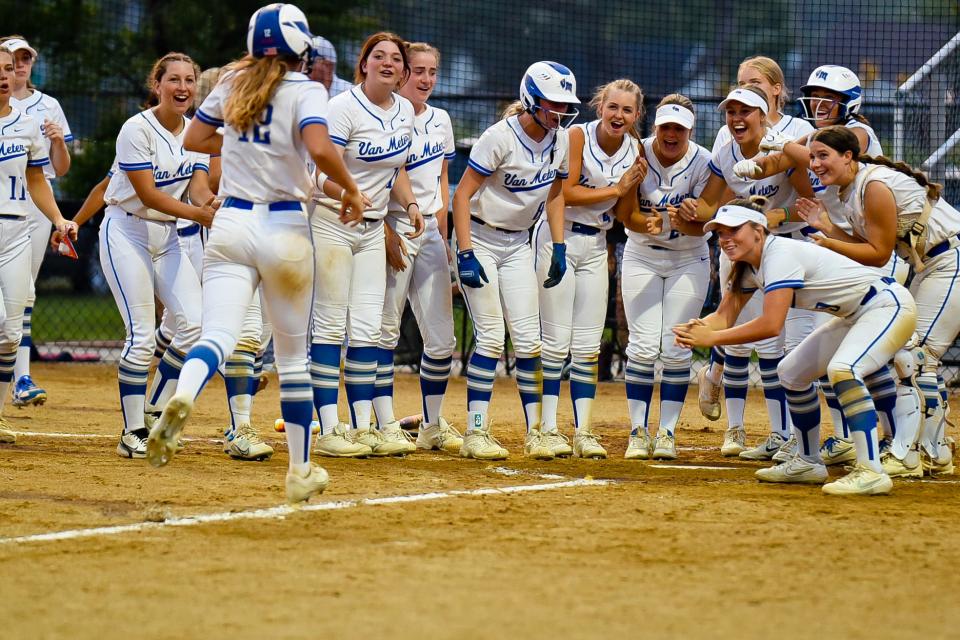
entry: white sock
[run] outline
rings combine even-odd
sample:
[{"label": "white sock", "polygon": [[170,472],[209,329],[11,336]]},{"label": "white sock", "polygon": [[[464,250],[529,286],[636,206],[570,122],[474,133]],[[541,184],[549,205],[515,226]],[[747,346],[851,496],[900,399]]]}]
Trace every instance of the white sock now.
[{"label": "white sock", "polygon": [[594,398],[579,398],[574,402],[574,407],[576,415],[576,430],[579,431],[584,429],[589,430],[592,418],[592,410],[594,402]]},{"label": "white sock", "polygon": [[331,433],[339,423],[338,406],[337,404],[322,405],[319,411],[319,417],[321,425],[321,433],[325,435]]},{"label": "white sock", "polygon": [[557,428],[557,413],[559,400],[559,396],[553,395],[544,395],[542,399],[542,431],[555,431]]},{"label": "white sock", "polygon": [[126,425],[127,433],[138,429],[145,428],[144,420],[145,404],[145,395],[126,395],[121,398],[123,412],[126,417]]},{"label": "white sock", "polygon": [[643,401],[628,399],[628,407],[632,428],[636,429],[639,431],[647,431],[647,403]]},{"label": "white sock", "polygon": [[17,356],[14,368],[14,381],[19,380],[22,376],[30,374],[30,347],[19,346],[17,352]]},{"label": "white sock", "polygon": [[372,402],[378,425],[382,427],[396,420],[394,413],[393,400],[392,396],[379,396],[373,398]]},{"label": "white sock", "polygon": [[[882,472],[882,467],[879,458],[879,449],[878,432],[875,427],[868,432],[851,429],[851,435],[855,446],[858,463],[867,466],[877,473]],[[872,459],[868,455],[868,450],[873,453]]]},{"label": "white sock", "polygon": [[727,417],[728,425],[733,426],[742,426],[744,423],[745,399],[725,397],[724,399],[727,412]]},{"label": "white sock", "polygon": [[209,366],[200,358],[196,358],[187,359],[179,375],[175,392],[178,394],[189,394],[191,398],[196,398],[200,390],[210,374]]},{"label": "white sock", "polygon": [[352,430],[366,429],[370,428],[370,421],[372,406],[371,400],[360,400],[352,403],[352,414],[354,418],[354,422],[351,426]]},{"label": "white sock", "polygon": [[248,394],[240,394],[229,398],[229,405],[233,423],[235,425],[250,423],[251,417],[252,396]]},{"label": "white sock", "polygon": [[[442,395],[428,395],[423,398],[423,402],[426,406],[426,412],[424,416],[425,420],[423,424],[430,426],[438,425],[444,396]],[[434,419],[430,422],[427,422],[430,418]]]},{"label": "white sock", "polygon": [[489,402],[485,401],[471,401],[468,405],[468,418],[466,431],[479,430],[484,430],[487,426],[487,414]]},{"label": "white sock", "polygon": [[668,434],[673,435],[677,423],[684,403],[672,401],[663,401],[660,405],[660,430],[665,429]]}]

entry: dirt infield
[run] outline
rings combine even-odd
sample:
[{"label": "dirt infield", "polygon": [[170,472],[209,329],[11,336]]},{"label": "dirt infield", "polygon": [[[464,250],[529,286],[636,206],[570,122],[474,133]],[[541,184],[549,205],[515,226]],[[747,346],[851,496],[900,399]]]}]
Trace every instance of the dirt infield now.
[{"label": "dirt infield", "polygon": [[[5,413],[21,435],[17,445],[0,447],[0,616],[3,638],[610,638],[775,637],[796,638],[947,638],[960,636],[960,534],[960,476],[932,482],[897,482],[892,496],[866,499],[826,498],[817,487],[764,486],[752,478],[758,464],[732,462],[718,455],[723,426],[699,418],[692,389],[677,434],[682,457],[675,464],[622,461],[627,432],[623,384],[601,385],[595,420],[611,459],[534,462],[523,459],[519,401],[513,380],[498,380],[492,408],[495,433],[513,453],[503,464],[485,464],[437,453],[418,453],[405,459],[324,460],[332,480],[328,491],[303,512],[280,509],[287,458],[281,435],[261,429],[279,452],[267,463],[229,461],[217,442],[227,418],[222,383],[216,382],[203,394],[185,435],[193,439],[169,466],[159,470],[115,455],[119,416],[114,369],[101,365],[36,366],[34,376],[51,394],[47,406],[21,411],[8,406]],[[416,377],[397,377],[398,416],[420,411]],[[255,405],[255,422],[265,427],[277,416],[276,380]],[[460,426],[464,421],[465,383],[454,380],[445,413]],[[752,391],[747,429],[751,440],[762,437],[766,413]],[[87,537],[67,539],[10,538],[93,528]],[[561,420],[570,422],[569,400],[563,397]],[[204,513],[213,522],[188,519]],[[118,533],[105,527],[131,525]]]}]

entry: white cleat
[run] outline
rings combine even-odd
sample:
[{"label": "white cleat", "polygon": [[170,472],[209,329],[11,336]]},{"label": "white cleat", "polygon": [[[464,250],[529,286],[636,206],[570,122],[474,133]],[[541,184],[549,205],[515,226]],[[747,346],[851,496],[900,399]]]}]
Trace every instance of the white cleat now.
[{"label": "white cleat", "polygon": [[117,452],[120,457],[131,459],[142,459],[146,457],[147,441],[149,434],[149,429],[142,428],[123,433],[120,438],[117,448]]},{"label": "white cleat", "polygon": [[469,430],[464,434],[463,443],[460,452],[460,457],[471,458],[481,460],[500,460],[507,459],[509,452],[492,436],[488,430]]},{"label": "white cleat", "polygon": [[745,442],[746,438],[745,429],[741,426],[736,426],[728,428],[725,432],[723,443],[720,450],[723,457],[734,457],[746,450]]},{"label": "white cleat", "polygon": [[918,451],[911,449],[903,460],[896,457],[891,451],[887,450],[880,455],[881,466],[886,474],[892,478],[923,478],[923,469],[920,459],[920,455]]},{"label": "white cleat", "polygon": [[228,428],[225,434],[224,451],[232,458],[237,460],[260,461],[269,459],[274,454],[274,449],[263,441],[258,432],[248,423],[241,423],[235,428]]},{"label": "white cleat", "polygon": [[547,444],[547,440],[544,434],[538,429],[530,429],[526,436],[524,450],[524,455],[529,458],[540,460],[551,460],[555,458],[554,453]]},{"label": "white cleat", "polygon": [[768,437],[754,448],[745,450],[738,455],[740,459],[755,461],[765,461],[772,460],[786,441],[778,432],[771,432]]},{"label": "white cleat", "polygon": [[400,442],[392,438],[388,440],[384,433],[375,428],[371,428],[358,430],[354,438],[357,443],[367,445],[371,450],[374,457],[396,456],[402,456],[409,451],[408,442]]},{"label": "white cleat", "polygon": [[314,449],[318,455],[326,457],[353,458],[363,458],[373,455],[373,450],[367,445],[355,440],[356,432],[352,432],[346,424],[340,422],[331,433],[318,436]]},{"label": "white cleat", "polygon": [[555,457],[568,457],[572,455],[574,450],[570,443],[570,439],[555,429],[552,430],[542,431],[544,444],[550,449]]},{"label": "white cleat", "polygon": [[380,429],[380,433],[386,442],[395,444],[400,450],[399,455],[405,455],[416,451],[417,447],[412,436],[408,434],[406,430],[402,429],[399,421],[395,421],[385,425]]},{"label": "white cleat", "polygon": [[192,410],[194,401],[192,397],[187,395],[174,395],[167,404],[160,417],[150,430],[146,450],[146,457],[151,466],[158,467],[168,464],[178,449],[178,441],[184,425]]},{"label": "white cleat", "polygon": [[709,420],[714,421],[718,420],[722,414],[720,399],[720,394],[722,385],[713,383],[707,374],[712,364],[708,364],[701,368],[697,375],[698,387],[698,403],[701,414]]},{"label": "white cleat", "polygon": [[777,452],[771,457],[772,461],[779,463],[786,462],[795,456],[799,450],[799,442],[795,433],[791,433],[789,438],[782,444]]},{"label": "white cleat", "polygon": [[882,472],[879,473],[862,464],[858,463],[853,466],[852,471],[845,476],[833,482],[823,485],[822,490],[825,494],[832,495],[881,495],[888,494],[892,488],[893,482],[887,474]]},{"label": "white cleat", "polygon": [[955,471],[953,460],[955,445],[952,437],[947,437],[944,441],[939,444],[938,448],[940,455],[934,459],[927,453],[925,449],[921,449],[921,463],[923,472],[932,477],[944,475],[953,475]]},{"label": "white cleat", "polygon": [[441,416],[436,425],[428,425],[422,422],[418,428],[416,443],[417,448],[431,450],[441,450],[449,453],[458,454],[463,445],[463,436]]},{"label": "white cleat", "polygon": [[311,462],[308,475],[304,477],[295,471],[289,470],[286,476],[285,483],[286,496],[289,504],[296,504],[306,501],[312,496],[322,493],[329,484],[329,475],[323,467]]},{"label": "white cleat", "polygon": [[605,459],[607,456],[607,452],[602,446],[599,441],[599,437],[591,431],[584,430],[575,434],[573,441],[573,453],[576,457],[585,458]]},{"label": "white cleat", "polygon": [[652,455],[652,459],[657,460],[675,460],[677,456],[675,437],[665,432],[658,431],[655,441],[655,447]]},{"label": "white cleat", "polygon": [[755,472],[755,476],[760,482],[781,483],[822,484],[829,476],[825,465],[809,462],[798,455],[785,462],[781,463],[769,468],[760,469]]},{"label": "white cleat", "polygon": [[628,445],[624,457],[627,460],[649,459],[653,446],[652,440],[649,434],[645,429],[640,429],[636,435],[630,435]]},{"label": "white cleat", "polygon": [[824,441],[820,448],[820,455],[825,465],[830,466],[851,462],[856,460],[856,452],[853,441],[835,436],[831,436]]}]

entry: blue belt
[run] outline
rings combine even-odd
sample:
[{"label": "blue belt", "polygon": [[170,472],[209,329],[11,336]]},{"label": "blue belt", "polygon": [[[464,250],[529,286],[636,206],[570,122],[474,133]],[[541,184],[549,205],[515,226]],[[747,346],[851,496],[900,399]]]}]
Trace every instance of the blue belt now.
[{"label": "blue belt", "polygon": [[775,233],[776,236],[781,237],[793,238],[794,233],[800,233],[802,236],[807,237],[813,234],[818,233],[817,229],[809,225],[803,228],[789,232],[783,233]]},{"label": "blue belt", "polygon": [[521,230],[515,230],[502,228],[494,226],[488,223],[481,218],[472,214],[470,217],[472,221],[478,224],[485,226],[492,229],[496,231],[507,233],[519,233]]},{"label": "blue belt", "polygon": [[571,222],[571,232],[578,233],[583,235],[592,236],[596,235],[602,232],[602,229],[577,222]]},{"label": "blue belt", "polygon": [[177,235],[180,237],[188,237],[193,236],[199,233],[202,227],[199,223],[194,223],[189,226],[181,228],[177,228]]},{"label": "blue belt", "polygon": [[[947,239],[936,245],[927,252],[926,257],[931,258],[938,256],[948,251],[951,247],[951,243],[954,238],[952,237]],[[956,238],[960,239],[960,233],[956,236]]]},{"label": "blue belt", "polygon": [[[862,299],[860,303],[861,306],[866,304],[878,293],[877,288],[871,285],[869,289]],[[892,284],[896,282],[895,278],[889,277],[884,277],[880,279],[886,284]]]},{"label": "blue belt", "polygon": [[[299,201],[279,201],[268,204],[268,210],[272,212],[287,211],[303,211],[303,204]],[[223,206],[229,208],[234,208],[244,210],[252,210],[254,206],[253,202],[234,197],[228,197],[223,201]]]},{"label": "blue belt", "polygon": [[24,216],[20,216],[12,214],[0,214],[0,219],[7,220],[19,220],[24,219]]}]

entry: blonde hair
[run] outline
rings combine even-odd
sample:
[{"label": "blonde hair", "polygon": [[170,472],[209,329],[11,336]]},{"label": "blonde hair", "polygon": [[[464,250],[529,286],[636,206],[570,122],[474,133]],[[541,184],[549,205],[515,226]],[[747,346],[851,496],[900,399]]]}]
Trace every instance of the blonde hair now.
[{"label": "blonde hair", "polygon": [[[27,42],[26,38],[18,34],[10,34],[12,35],[0,37],[0,47],[12,55],[15,64],[16,58],[13,52],[8,50],[3,46],[6,41],[17,39]],[[26,88],[33,90],[36,88],[33,84],[29,76],[26,81]],[[34,56],[34,62],[36,59]]]},{"label": "blonde hair", "polygon": [[678,93],[665,95],[658,104],[657,109],[666,105],[675,104],[684,107],[696,115],[694,104],[690,98]]},{"label": "blonde hair", "polygon": [[789,96],[789,92],[786,86],[785,76],[781,68],[775,60],[765,56],[754,56],[745,59],[739,66],[738,71],[746,67],[752,68],[762,75],[771,85],[775,85],[779,84],[781,87],[781,92],[777,98],[777,110],[781,111],[788,101]]},{"label": "blonde hair", "polygon": [[508,104],[504,109],[501,115],[501,119],[506,119],[512,116],[519,115],[527,111],[521,101],[517,100]]},{"label": "blonde hair", "polygon": [[588,105],[594,109],[600,118],[602,105],[607,101],[609,92],[615,90],[623,91],[631,94],[636,98],[637,114],[637,118],[633,126],[628,131],[629,135],[638,140],[640,139],[639,126],[643,119],[644,115],[644,95],[641,87],[631,80],[623,78],[620,78],[609,82],[597,88]]},{"label": "blonde hair", "polygon": [[197,85],[195,101],[195,105],[199,107],[216,85],[226,68],[218,67],[212,67],[203,71],[199,76],[197,80]]},{"label": "blonde hair", "polygon": [[200,74],[200,68],[189,56],[183,53],[175,52],[170,52],[159,59],[155,62],[145,80],[145,86],[148,91],[148,98],[143,107],[148,108],[159,105],[159,97],[154,86],[159,83],[165,75],[170,64],[174,62],[183,62],[189,64],[193,69],[195,78],[199,78]]},{"label": "blonde hair", "polygon": [[[730,206],[738,206],[754,210],[760,213],[764,213],[769,201],[766,197],[754,195],[747,198],[740,198],[734,199],[726,204]],[[733,263],[727,282],[729,290],[734,293],[738,293],[742,291],[742,279],[747,263],[738,261]],[[750,227],[760,231],[765,236],[770,232],[767,228],[754,222],[746,222]]]},{"label": "blonde hair", "polygon": [[438,67],[440,63],[440,52],[436,47],[424,42],[406,42],[405,45],[406,55],[408,62],[414,53],[425,53],[432,54],[436,59]]},{"label": "blonde hair", "polygon": [[273,96],[277,87],[289,70],[299,63],[296,59],[277,56],[266,56],[258,59],[248,55],[236,62],[232,70],[236,71],[231,89],[224,108],[224,121],[237,131],[246,131],[254,124]]}]

